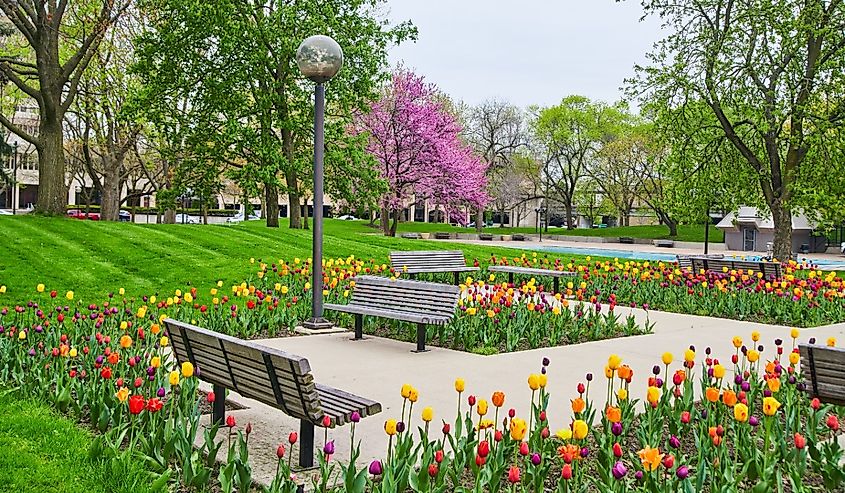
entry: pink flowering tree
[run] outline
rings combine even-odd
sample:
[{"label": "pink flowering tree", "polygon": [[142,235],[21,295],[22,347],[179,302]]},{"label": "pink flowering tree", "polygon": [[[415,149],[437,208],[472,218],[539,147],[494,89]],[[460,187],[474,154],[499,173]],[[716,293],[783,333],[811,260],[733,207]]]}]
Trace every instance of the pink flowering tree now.
[{"label": "pink flowering tree", "polygon": [[435,87],[410,71],[399,70],[393,74],[391,83],[378,101],[373,102],[368,113],[358,115],[353,129],[354,133],[366,133],[369,138],[367,150],[376,160],[380,175],[387,182],[387,191],[380,199],[382,228],[386,236],[395,236],[402,209],[413,200],[425,199],[444,208],[450,218],[458,218],[462,208],[484,206],[489,200],[486,191],[486,166],[459,137],[462,128],[454,116],[447,111]]}]

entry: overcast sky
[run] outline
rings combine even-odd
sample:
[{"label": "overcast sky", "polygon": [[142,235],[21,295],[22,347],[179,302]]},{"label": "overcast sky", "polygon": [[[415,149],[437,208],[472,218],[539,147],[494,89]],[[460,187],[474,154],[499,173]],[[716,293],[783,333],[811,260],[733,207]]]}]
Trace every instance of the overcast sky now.
[{"label": "overcast sky", "polygon": [[640,22],[642,11],[638,0],[628,0],[619,4],[614,0],[387,0],[389,18],[393,23],[410,18],[419,30],[418,40],[392,49],[391,63],[401,62],[437,85],[454,99],[474,104],[492,97],[499,97],[521,106],[555,104],[568,94],[582,94],[594,99],[613,101],[622,98],[621,88],[625,78],[632,76],[634,64],[644,62],[646,53],[661,36],[659,21],[652,19]]}]

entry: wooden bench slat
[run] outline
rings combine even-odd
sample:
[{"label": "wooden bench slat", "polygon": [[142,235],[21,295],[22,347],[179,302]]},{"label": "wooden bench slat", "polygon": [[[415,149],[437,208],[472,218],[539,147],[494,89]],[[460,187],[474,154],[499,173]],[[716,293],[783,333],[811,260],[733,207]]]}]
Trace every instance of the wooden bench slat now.
[{"label": "wooden bench slat", "polygon": [[324,308],[330,310],[338,311],[346,313],[374,316],[388,318],[415,323],[425,323],[434,325],[443,324],[449,321],[446,317],[438,317],[431,315],[419,315],[408,312],[402,312],[351,305],[343,305],[325,304]]},{"label": "wooden bench slat", "polygon": [[369,415],[381,412],[382,408],[380,403],[333,388],[317,384],[317,390],[321,397],[330,396],[335,398],[342,399],[352,402]]},{"label": "wooden bench slat", "polygon": [[577,272],[558,270],[536,268],[532,268],[513,266],[490,266],[486,269],[491,272],[498,272],[518,274],[542,276],[561,277],[572,277],[577,276]]}]

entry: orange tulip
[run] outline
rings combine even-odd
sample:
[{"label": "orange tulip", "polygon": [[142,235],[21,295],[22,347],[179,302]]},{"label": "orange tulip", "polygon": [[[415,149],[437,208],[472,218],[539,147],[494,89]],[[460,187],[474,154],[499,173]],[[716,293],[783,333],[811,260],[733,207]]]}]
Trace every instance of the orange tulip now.
[{"label": "orange tulip", "polygon": [[584,411],[586,406],[586,404],[584,400],[580,397],[577,398],[571,401],[572,405],[572,409],[574,413],[580,413]]},{"label": "orange tulip", "polygon": [[708,387],[705,394],[708,401],[712,403],[714,403],[718,401],[720,395],[719,390],[713,387]]},{"label": "orange tulip", "polygon": [[664,454],[660,454],[659,448],[652,448],[648,446],[638,452],[638,456],[640,457],[643,467],[648,471],[654,471],[660,467]]},{"label": "orange tulip", "polygon": [[780,379],[776,377],[772,377],[767,380],[767,385],[770,391],[774,393],[775,393],[779,391],[781,386],[781,381]]},{"label": "orange tulip", "polygon": [[611,406],[608,406],[606,410],[606,416],[609,421],[613,423],[620,422],[622,417],[620,408]]},{"label": "orange tulip", "polygon": [[728,407],[733,407],[737,402],[737,396],[734,392],[730,390],[726,390],[723,394],[722,399],[724,404]]},{"label": "orange tulip", "polygon": [[495,407],[499,408],[503,406],[504,404],[505,399],[505,395],[503,392],[497,391],[498,392],[494,392],[492,396],[491,401]]}]

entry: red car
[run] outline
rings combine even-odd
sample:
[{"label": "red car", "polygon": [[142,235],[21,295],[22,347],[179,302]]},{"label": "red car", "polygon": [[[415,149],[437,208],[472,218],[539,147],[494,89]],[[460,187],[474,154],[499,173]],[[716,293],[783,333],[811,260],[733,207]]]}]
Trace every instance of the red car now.
[{"label": "red car", "polygon": [[90,212],[86,214],[84,211],[78,210],[67,210],[67,217],[83,220],[87,220],[100,221],[100,213]]}]

